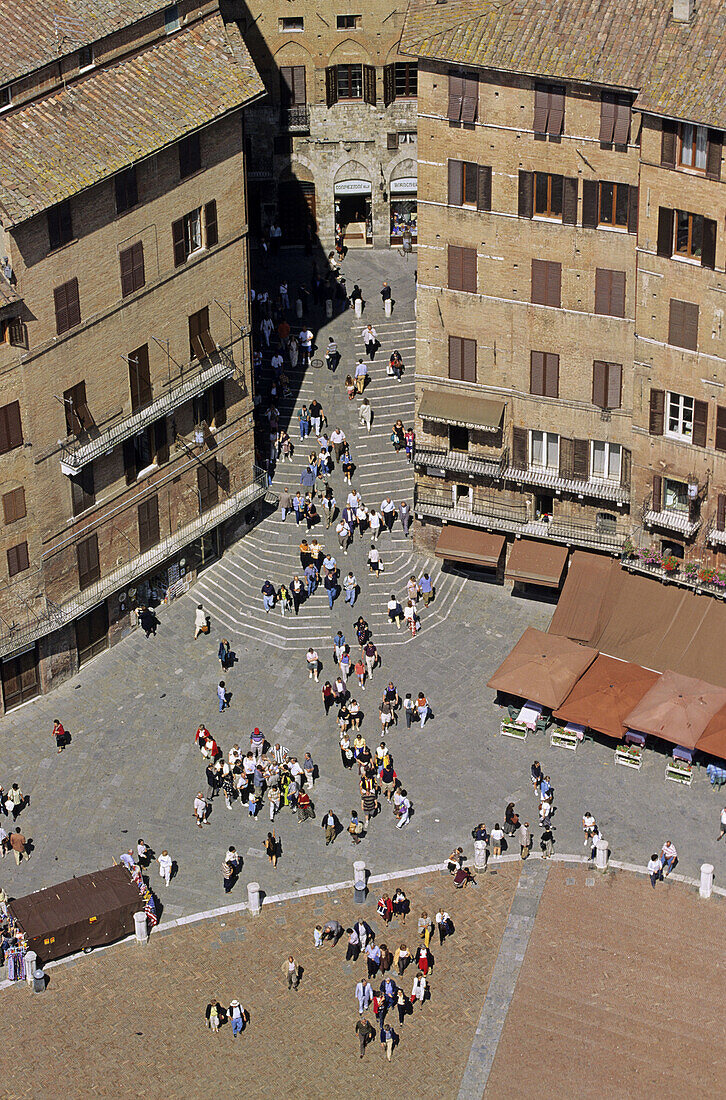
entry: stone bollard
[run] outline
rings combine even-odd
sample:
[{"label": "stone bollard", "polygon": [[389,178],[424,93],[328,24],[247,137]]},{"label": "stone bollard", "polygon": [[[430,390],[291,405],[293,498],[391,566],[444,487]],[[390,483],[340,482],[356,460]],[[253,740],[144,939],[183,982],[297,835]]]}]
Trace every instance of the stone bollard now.
[{"label": "stone bollard", "polygon": [[699,891],[699,897],[706,899],[710,898],[712,893],[714,872],[714,866],[708,863],[701,864],[701,877]]},{"label": "stone bollard", "polygon": [[145,911],[134,913],[135,933],[136,939],[139,944],[147,944],[149,938],[147,917]]},{"label": "stone bollard", "polygon": [[363,302],[362,298],[356,298],[354,304],[355,314],[358,319],[362,316]]},{"label": "stone bollard", "polygon": [[247,884],[248,904],[250,911],[254,916],[259,916],[261,912],[260,887],[259,882],[251,882]]},{"label": "stone bollard", "polygon": [[391,317],[392,313],[392,298],[388,298],[384,300],[384,312],[386,317]]},{"label": "stone bollard", "polygon": [[296,317],[301,320],[303,313],[303,306],[302,299],[299,297],[296,301],[295,306]]},{"label": "stone bollard", "polygon": [[607,868],[609,855],[608,842],[601,836],[599,836],[596,845],[596,852],[595,865],[598,870],[605,871]]},{"label": "stone bollard", "polygon": [[34,970],[32,984],[34,993],[43,993],[46,988],[46,977],[45,973],[40,967]]},{"label": "stone bollard", "polygon": [[417,317],[417,298],[414,298],[414,316]]},{"label": "stone bollard", "polygon": [[333,313],[333,302],[331,298],[326,298],[325,303],[325,315],[328,320],[332,319]]},{"label": "stone bollard", "polygon": [[367,893],[365,861],[354,861],[354,902],[361,905],[365,901]]},{"label": "stone bollard", "polygon": [[29,986],[33,986],[33,976],[37,966],[37,953],[29,949],[24,955],[25,965],[25,980]]},{"label": "stone bollard", "polygon": [[486,870],[488,857],[488,854],[486,841],[482,840],[476,840],[474,843],[474,865],[477,870]]}]

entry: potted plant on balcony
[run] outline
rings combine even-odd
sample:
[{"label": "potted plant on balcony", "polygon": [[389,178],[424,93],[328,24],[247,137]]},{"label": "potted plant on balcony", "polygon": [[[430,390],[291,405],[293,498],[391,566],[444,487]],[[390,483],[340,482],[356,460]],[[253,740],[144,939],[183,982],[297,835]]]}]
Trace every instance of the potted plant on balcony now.
[{"label": "potted plant on balcony", "polygon": [[664,572],[669,575],[675,574],[679,567],[680,563],[679,559],[673,555],[666,554],[662,557],[661,564]]},{"label": "potted plant on balcony", "polygon": [[689,562],[683,566],[683,573],[686,578],[693,581],[697,579],[701,580],[701,567],[699,562]]},{"label": "potted plant on balcony", "polygon": [[704,584],[714,584],[717,578],[717,571],[711,567],[702,566],[697,570],[698,580]]}]

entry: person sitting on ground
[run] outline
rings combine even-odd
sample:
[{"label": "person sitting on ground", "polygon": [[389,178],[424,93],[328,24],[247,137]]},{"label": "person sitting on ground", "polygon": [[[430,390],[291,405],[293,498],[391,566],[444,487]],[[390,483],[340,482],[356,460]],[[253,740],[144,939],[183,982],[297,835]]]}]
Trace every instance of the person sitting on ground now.
[{"label": "person sitting on ground", "polygon": [[447,862],[447,869],[451,875],[455,875],[464,862],[463,848],[457,847],[450,855]]}]

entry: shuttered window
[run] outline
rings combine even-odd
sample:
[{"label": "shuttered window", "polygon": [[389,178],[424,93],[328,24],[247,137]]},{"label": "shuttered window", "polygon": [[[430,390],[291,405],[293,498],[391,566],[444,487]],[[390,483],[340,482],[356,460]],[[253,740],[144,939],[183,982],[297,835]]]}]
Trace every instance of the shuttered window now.
[{"label": "shuttered window", "polygon": [[593,404],[602,409],[612,409],[621,407],[622,374],[622,364],[599,361],[593,361],[593,370],[592,399]]},{"label": "shuttered window", "polygon": [[677,123],[669,119],[663,119],[661,125],[662,129],[661,144],[661,166],[671,168],[676,168]]},{"label": "shuttered window", "polygon": [[674,221],[675,211],[666,208],[660,207],[658,213],[657,250],[657,256],[670,258],[673,254],[674,226]]},{"label": "shuttered window", "polygon": [[25,498],[25,492],[23,487],[19,487],[2,495],[3,512],[5,525],[7,525],[25,517],[27,513]]},{"label": "shuttered window", "polygon": [[481,211],[491,211],[492,166],[478,165],[477,209]]},{"label": "shuttered window", "polygon": [[660,512],[662,504],[662,477],[659,475],[654,475],[652,483],[652,496],[651,507],[654,512]]},{"label": "shuttered window", "polygon": [[198,488],[200,496],[200,508],[202,513],[207,511],[218,503],[219,487],[217,478],[216,461],[212,460],[211,462],[205,465],[201,465],[197,467]]},{"label": "shuttered window", "polygon": [[650,394],[649,423],[649,434],[660,436],[664,434],[665,414],[665,391],[656,389],[651,389]]},{"label": "shuttered window", "polygon": [[17,545],[8,549],[7,552],[8,572],[10,577],[29,569],[29,557],[27,540]]},{"label": "shuttered window", "polygon": [[387,149],[391,151],[397,150],[399,145],[398,134],[397,132],[388,132],[387,135]]},{"label": "shuttered window", "polygon": [[601,117],[599,141],[604,145],[627,146],[631,122],[631,97],[625,94],[610,92],[603,92],[601,99]]},{"label": "shuttered window", "polygon": [[158,495],[153,495],[138,506],[139,549],[142,554],[159,544],[160,538]]},{"label": "shuttered window", "polygon": [[368,65],[363,65],[363,98],[365,102],[371,105],[375,105],[377,100],[376,79],[376,70],[374,66]]},{"label": "shuttered window", "polygon": [[93,463],[90,463],[69,479],[71,489],[72,511],[73,515],[77,516],[95,503],[95,491]]},{"label": "shuttered window", "polygon": [[144,344],[129,354],[128,358],[131,401],[132,412],[147,405],[152,399],[152,389],[150,377],[150,370],[148,344]]},{"label": "shuttered window", "polygon": [[726,530],[726,495],[720,493],[717,498],[716,530],[722,531]]},{"label": "shuttered window", "polygon": [[474,207],[479,210],[489,211],[491,207],[491,167],[468,162],[448,160],[448,205]]},{"label": "shuttered window", "polygon": [[456,380],[471,382],[476,382],[476,340],[449,335],[449,378]]},{"label": "shuttered window", "polygon": [[530,392],[534,395],[556,398],[559,396],[559,358],[557,354],[538,351],[532,351],[530,367]]},{"label": "shuttered window", "polygon": [[281,104],[284,110],[297,106],[306,105],[306,73],[305,66],[281,66],[280,71],[280,84]]},{"label": "shuttered window", "polygon": [[187,136],[179,141],[178,146],[179,168],[180,178],[184,179],[200,170],[201,168],[201,152],[200,135],[196,133]]},{"label": "shuttered window", "polygon": [[518,192],[518,216],[523,218],[532,219],[534,210],[534,172],[519,171]]},{"label": "shuttered window", "polygon": [[137,205],[138,201],[138,191],[136,167],[133,166],[117,174],[114,179],[116,210],[119,215]]},{"label": "shuttered window", "polygon": [[463,291],[476,294],[477,288],[477,254],[475,248],[465,248],[452,245],[448,245],[448,289]]},{"label": "shuttered window", "polygon": [[54,301],[56,321],[56,331],[59,336],[79,324],[81,320],[78,279],[74,278],[54,289]]},{"label": "shuttered window", "polygon": [[694,400],[692,440],[693,445],[705,448],[707,440],[708,420],[708,405],[706,401]]},{"label": "shuttered window", "polygon": [[537,172],[534,181],[534,213],[539,216],[554,218],[561,218],[563,209],[563,176]]},{"label": "shuttered window", "polygon": [[625,300],[626,272],[599,268],[595,272],[595,314],[619,317],[625,317]]},{"label": "shuttered window", "polygon": [[63,393],[63,402],[65,411],[66,431],[68,435],[79,435],[91,429],[93,422],[87,403],[85,381],[81,381]]},{"label": "shuttered window", "polygon": [[76,547],[79,579],[79,587],[81,591],[89,587],[100,579],[100,567],[97,534],[93,535],[78,543]]},{"label": "shuttered window", "polygon": [[723,132],[709,129],[707,143],[706,168],[705,174],[708,179],[719,181],[721,178],[721,168],[723,148]]},{"label": "shuttered window", "polygon": [[726,452],[726,407],[722,406],[717,406],[716,430],[715,437],[715,448],[722,452]]},{"label": "shuttered window", "polygon": [[698,339],[698,330],[699,308],[697,304],[670,299],[668,343],[672,345],[693,351],[697,351]]},{"label": "shuttered window", "polygon": [[122,297],[125,297],[142,288],[145,284],[144,255],[142,242],[137,242],[119,253],[121,288]]},{"label": "shuttered window", "polygon": [[514,426],[512,430],[512,454],[513,466],[517,469],[526,469],[528,465],[528,454],[529,434],[527,430],[523,428]]},{"label": "shuttered window", "polygon": [[328,66],[325,71],[326,91],[326,104],[328,108],[337,103],[338,97],[337,86],[337,71],[336,66]]},{"label": "shuttered window", "polygon": [[535,89],[533,129],[536,137],[542,138],[546,136],[556,139],[560,137],[563,131],[565,104],[565,87],[560,85],[548,85],[536,83]]},{"label": "shuttered window", "polygon": [[51,208],[47,214],[47,218],[49,241],[49,250],[52,251],[73,240],[73,231],[70,200],[66,200]]},{"label": "shuttered window", "polygon": [[396,97],[396,74],[395,65],[393,63],[383,66],[383,96],[384,106],[386,107],[393,103]]},{"label": "shuttered window", "polygon": [[478,102],[478,76],[474,74],[466,74],[458,72],[449,72],[448,120],[453,123],[461,122],[470,124],[476,121]]},{"label": "shuttered window", "polygon": [[531,270],[531,300],[533,304],[556,307],[561,307],[561,264],[556,262],[533,259]]},{"label": "shuttered window", "polygon": [[189,316],[188,320],[190,347],[190,359],[196,358],[201,361],[208,357],[205,343],[210,340],[209,307],[205,306],[200,310]]},{"label": "shuttered window", "polygon": [[572,476],[579,480],[588,480],[590,473],[590,464],[589,466],[590,453],[589,440],[576,438],[573,440],[572,461]]},{"label": "shuttered window", "polygon": [[364,66],[360,64],[342,64],[333,67],[334,76],[336,85],[335,98],[334,102],[341,100],[364,99]]},{"label": "shuttered window", "polygon": [[22,445],[24,441],[23,436],[19,401],[15,401],[0,408],[0,454],[3,454]]},{"label": "shuttered window", "polygon": [[205,239],[205,244],[207,248],[217,245],[218,239],[217,205],[215,200],[212,200],[204,205],[204,211]]}]

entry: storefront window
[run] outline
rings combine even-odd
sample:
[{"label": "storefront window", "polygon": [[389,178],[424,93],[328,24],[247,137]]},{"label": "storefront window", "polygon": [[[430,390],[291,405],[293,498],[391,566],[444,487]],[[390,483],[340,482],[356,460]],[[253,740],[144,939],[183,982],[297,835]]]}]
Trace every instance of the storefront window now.
[{"label": "storefront window", "polygon": [[390,202],[390,234],[391,244],[400,245],[403,239],[403,235],[406,230],[410,232],[412,245],[417,242],[417,181],[415,176],[392,180],[390,186],[391,193]]}]

